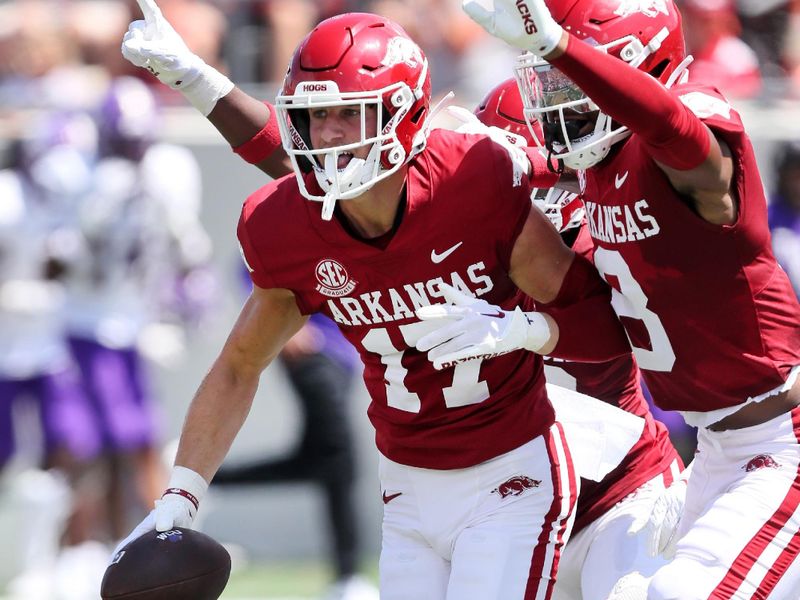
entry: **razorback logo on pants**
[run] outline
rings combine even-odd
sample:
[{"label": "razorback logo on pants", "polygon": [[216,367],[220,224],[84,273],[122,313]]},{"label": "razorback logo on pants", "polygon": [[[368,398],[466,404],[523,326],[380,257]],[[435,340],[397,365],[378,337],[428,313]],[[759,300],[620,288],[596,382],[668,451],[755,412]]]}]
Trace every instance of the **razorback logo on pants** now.
[{"label": "razorback logo on pants", "polygon": [[759,469],[768,468],[779,468],[780,466],[771,456],[764,454],[760,454],[751,459],[743,468],[748,472],[751,472]]},{"label": "razorback logo on pants", "polygon": [[537,487],[541,484],[541,480],[535,480],[529,477],[522,475],[518,475],[506,481],[490,492],[500,494],[501,499],[510,496],[519,496],[526,490]]}]

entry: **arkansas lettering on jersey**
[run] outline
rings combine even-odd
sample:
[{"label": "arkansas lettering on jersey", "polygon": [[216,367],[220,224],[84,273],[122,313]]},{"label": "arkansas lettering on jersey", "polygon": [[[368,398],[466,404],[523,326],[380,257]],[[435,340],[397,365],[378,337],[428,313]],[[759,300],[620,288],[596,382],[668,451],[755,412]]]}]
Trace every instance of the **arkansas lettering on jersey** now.
[{"label": "arkansas lettering on jersey", "polygon": [[611,158],[587,172],[586,201],[587,220],[596,248],[593,262],[614,290],[612,303],[626,329],[637,360],[656,404],[663,409],[703,412],[736,405],[782,384],[793,365],[800,364],[800,307],[784,272],[780,269],[772,253],[766,217],[766,201],[751,144],[743,129],[740,117],[715,89],[687,84],[671,88],[731,149],[736,167],[732,186],[739,205],[738,221],[732,226],[715,226],[701,219],[671,186],[664,174],[647,154],[634,133]]},{"label": "arkansas lettering on jersey", "polygon": [[[546,431],[555,419],[546,395],[540,357],[522,350],[489,360],[468,362],[437,372],[424,354],[417,351],[413,344],[432,327],[415,318],[416,308],[443,301],[438,285],[443,282],[507,308],[530,303],[507,276],[511,250],[530,209],[530,189],[525,181],[514,180],[512,164],[504,150],[485,137],[437,130],[431,134],[426,149],[409,164],[403,220],[385,248],[352,238],[337,218],[324,222],[320,217],[320,204],[303,199],[293,177],[285,177],[262,188],[246,200],[238,230],[240,244],[254,283],[263,288],[291,289],[303,314],[322,312],[334,320],[359,353],[364,365],[364,379],[372,400],[368,412],[375,429],[378,449],[393,461],[412,466],[441,469],[462,468],[479,463],[517,447]],[[306,184],[316,186],[312,176]]]},{"label": "arkansas lettering on jersey", "polygon": [[[582,478],[572,536],[576,534],[645,483],[660,474],[669,471],[674,461],[681,462],[670,440],[666,426],[653,418],[639,385],[640,372],[632,355],[628,354],[610,361],[599,363],[580,363],[544,356],[545,375],[548,382],[593,397],[645,419],[645,425],[639,439],[619,465],[599,482]],[[588,226],[584,223],[572,247],[574,251],[591,259],[594,250],[589,233]]]}]

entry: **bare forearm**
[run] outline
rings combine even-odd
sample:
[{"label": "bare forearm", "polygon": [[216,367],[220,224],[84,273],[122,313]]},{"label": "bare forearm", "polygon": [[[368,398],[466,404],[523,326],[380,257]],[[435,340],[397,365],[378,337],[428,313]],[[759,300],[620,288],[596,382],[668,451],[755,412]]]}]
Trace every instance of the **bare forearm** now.
[{"label": "bare forearm", "polygon": [[244,92],[239,87],[234,87],[231,92],[219,100],[214,108],[208,116],[209,121],[216,127],[230,145],[234,147],[241,145],[258,133],[272,116],[267,105]]},{"label": "bare forearm", "polygon": [[241,376],[226,368],[218,361],[203,381],[191,403],[184,423],[175,464],[192,469],[210,481],[229,450],[248,414],[258,385],[258,375]]},{"label": "bare forearm", "polygon": [[[234,87],[229,94],[221,98],[208,116],[209,121],[213,124],[231,146],[239,153],[244,145],[252,146],[254,138],[264,131],[267,122],[277,117],[268,105]],[[278,178],[292,172],[291,165],[277,138],[277,127],[274,131],[275,141],[264,141],[259,143],[259,158],[252,158],[242,155],[248,161],[273,178]]]}]

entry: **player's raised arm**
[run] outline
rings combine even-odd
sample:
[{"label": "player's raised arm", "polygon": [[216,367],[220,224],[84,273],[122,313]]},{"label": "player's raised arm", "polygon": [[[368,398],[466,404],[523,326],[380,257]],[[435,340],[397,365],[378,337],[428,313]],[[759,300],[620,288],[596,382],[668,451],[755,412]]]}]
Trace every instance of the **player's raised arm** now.
[{"label": "player's raised arm", "polygon": [[280,138],[272,106],[248,95],[234,85],[228,78],[192,52],[164,16],[154,0],[136,0],[145,19],[132,22],[123,38],[121,50],[124,57],[135,65],[147,69],[164,84],[179,92],[212,123],[240,156],[273,177],[279,177],[291,172],[281,148]]},{"label": "player's raised arm", "polygon": [[[463,0],[464,11],[489,32],[513,45],[543,58],[576,84],[600,110],[641,137],[644,146],[677,191],[694,200],[697,212],[710,223],[729,224],[735,221],[738,210],[730,193],[733,165],[729,151],[700,119],[655,77],[668,74],[650,74],[607,52],[600,51],[563,30],[550,13],[545,0],[527,0],[526,11],[519,10],[514,0],[494,0],[491,9],[484,8],[482,0]],[[653,53],[659,46],[638,50]],[[655,39],[654,44],[666,43],[664,39]]]}]

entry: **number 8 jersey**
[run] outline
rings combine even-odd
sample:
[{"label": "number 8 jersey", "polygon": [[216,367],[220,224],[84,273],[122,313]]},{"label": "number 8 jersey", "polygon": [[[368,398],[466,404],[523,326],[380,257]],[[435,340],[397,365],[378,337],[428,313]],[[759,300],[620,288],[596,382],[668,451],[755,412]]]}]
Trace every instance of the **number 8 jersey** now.
[{"label": "number 8 jersey", "polygon": [[734,172],[731,190],[738,204],[738,220],[731,226],[719,226],[706,222],[693,211],[691,205],[676,192],[634,133],[616,153],[586,173],[587,220],[596,249],[593,261],[614,290],[612,303],[625,328],[655,403],[662,409],[705,412],[733,406],[780,386],[800,360],[800,308],[788,279],[772,255],[765,198],[752,147],[738,115],[715,90],[686,84],[671,90],[729,146],[734,158]]},{"label": "number 8 jersey", "polygon": [[[505,151],[486,137],[436,130],[429,137],[427,148],[409,164],[402,220],[389,240],[361,241],[351,235],[337,218],[321,220],[319,204],[303,199],[293,176],[275,181],[253,194],[245,204],[237,233],[253,282],[263,288],[291,289],[302,314],[321,312],[332,318],[359,353],[364,365],[364,380],[372,400],[368,412],[375,429],[378,450],[395,462],[423,468],[448,469],[469,467],[519,447],[547,430],[555,419],[545,393],[541,357],[523,350],[485,361],[472,361],[439,372],[413,345],[431,326],[418,320],[414,312],[419,307],[443,301],[438,285],[443,282],[506,308],[533,306],[508,277],[510,253],[531,207],[528,180],[514,168]],[[313,176],[306,178],[307,186],[316,186]]]}]

